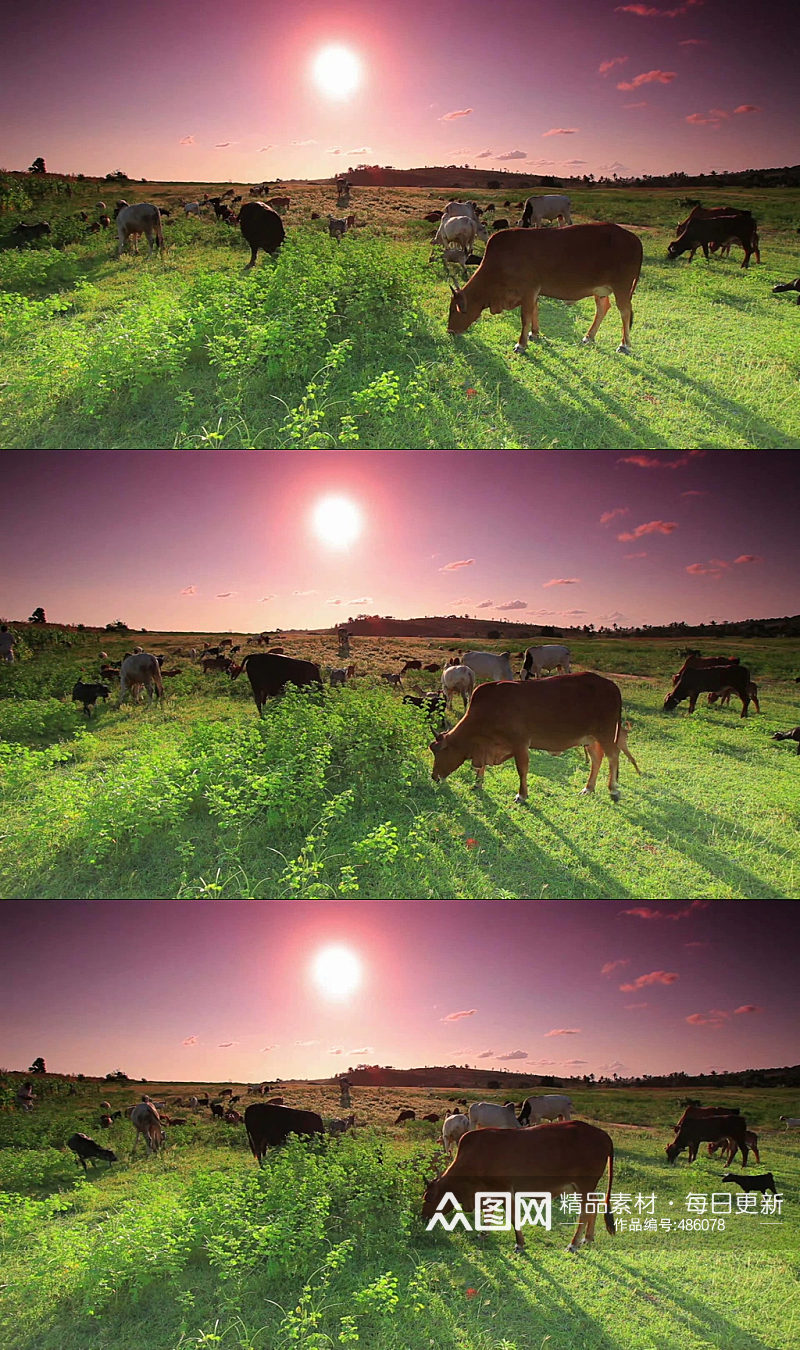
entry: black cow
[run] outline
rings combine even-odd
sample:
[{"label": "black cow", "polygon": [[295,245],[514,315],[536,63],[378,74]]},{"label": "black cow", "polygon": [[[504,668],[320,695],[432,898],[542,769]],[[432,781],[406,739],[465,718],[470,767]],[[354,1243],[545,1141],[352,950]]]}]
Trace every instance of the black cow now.
[{"label": "black cow", "polygon": [[86,1160],[90,1160],[94,1169],[97,1159],[104,1160],[109,1164],[118,1161],[117,1156],[110,1150],[103,1148],[83,1133],[75,1133],[67,1140],[67,1146],[76,1156],[76,1163],[80,1164],[85,1172],[87,1171]]},{"label": "black cow", "polygon": [[260,1166],[268,1148],[283,1144],[290,1134],[304,1135],[323,1134],[324,1130],[322,1119],[317,1113],[268,1103],[254,1103],[247,1107],[244,1114],[244,1121],[251,1149]]},{"label": "black cow", "polygon": [[684,698],[689,698],[689,714],[693,712],[700,692],[715,692],[730,688],[742,699],[741,718],[746,717],[750,699],[750,673],[748,667],[732,664],[727,666],[704,668],[689,667],[683,670],[671,693],[666,698],[663,705],[664,710],[672,711]]},{"label": "black cow", "polygon": [[259,249],[271,254],[279,249],[285,238],[285,231],[283,222],[278,212],[261,201],[245,202],[240,209],[239,218],[240,229],[245,240],[251,249],[251,257],[247,267],[254,267]]},{"label": "black cow", "polygon": [[689,1148],[689,1164],[695,1160],[700,1142],[711,1142],[724,1137],[728,1139],[733,1146],[726,1163],[730,1165],[737,1149],[741,1149],[743,1165],[747,1165],[748,1149],[746,1138],[746,1119],[740,1115],[729,1114],[703,1117],[684,1117],[681,1122],[674,1141],[665,1148],[668,1160],[671,1164],[683,1150]]},{"label": "black cow", "polygon": [[772,1172],[749,1177],[736,1174],[726,1173],[720,1178],[724,1182],[732,1182],[738,1184],[745,1192],[758,1191],[763,1194],[769,1191],[776,1195],[776,1189]]},{"label": "black cow", "polygon": [[787,732],[779,732],[773,733],[772,738],[778,741],[790,740],[797,742],[797,754],[800,755],[800,725]]},{"label": "black cow", "polygon": [[39,238],[52,233],[51,227],[48,222],[41,222],[29,225],[21,222],[12,230],[12,237],[15,237],[19,243],[25,243]]},{"label": "black cow", "polygon": [[500,218],[499,219],[495,219],[491,227],[493,232],[503,229],[507,229],[511,227],[507,218]]},{"label": "black cow", "polygon": [[223,1120],[224,1117],[224,1108],[220,1102],[212,1102],[210,1108],[213,1116]]},{"label": "black cow", "polygon": [[399,1113],[394,1125],[402,1124],[407,1121],[416,1119],[415,1112],[413,1109],[402,1109]]},{"label": "black cow", "polygon": [[91,714],[91,709],[100,697],[106,702],[110,691],[108,686],[103,684],[86,684],[79,680],[75,685],[72,692],[72,700],[82,702],[84,713],[88,718]]},{"label": "black cow", "polygon": [[705,258],[709,259],[709,244],[725,245],[729,240],[740,242],[744,250],[745,256],[741,266],[747,269],[751,255],[755,252],[757,261],[760,261],[758,234],[755,229],[752,217],[748,214],[744,215],[719,216],[714,219],[703,219],[691,218],[683,234],[668,245],[668,256],[673,259],[690,249],[692,258],[698,247],[702,247]]},{"label": "black cow", "polygon": [[[781,284],[777,285],[772,288],[773,293],[779,293],[792,291],[800,293],[800,277],[789,283]],[[797,304],[800,305],[800,295],[798,293]]]},{"label": "black cow", "polygon": [[440,691],[434,691],[420,696],[403,695],[402,703],[412,705],[424,711],[430,717],[443,713],[446,705],[445,695]]},{"label": "black cow", "polygon": [[245,657],[241,665],[231,664],[230,675],[233,681],[242,671],[246,670],[260,717],[267,698],[276,696],[281,693],[287,683],[303,686],[316,684],[322,690],[322,681],[319,667],[313,662],[267,653],[251,653]]}]

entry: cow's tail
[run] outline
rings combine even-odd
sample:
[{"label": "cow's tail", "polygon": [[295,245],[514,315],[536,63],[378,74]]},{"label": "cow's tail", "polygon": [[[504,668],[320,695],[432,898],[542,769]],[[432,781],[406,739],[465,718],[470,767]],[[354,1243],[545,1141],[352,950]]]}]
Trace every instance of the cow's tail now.
[{"label": "cow's tail", "polygon": [[609,1168],[608,1183],[605,1199],[605,1207],[604,1220],[606,1228],[610,1235],[615,1235],[616,1229],[614,1215],[610,1207],[610,1200],[613,1182],[614,1156],[613,1142],[612,1141],[608,1158],[608,1164]]}]

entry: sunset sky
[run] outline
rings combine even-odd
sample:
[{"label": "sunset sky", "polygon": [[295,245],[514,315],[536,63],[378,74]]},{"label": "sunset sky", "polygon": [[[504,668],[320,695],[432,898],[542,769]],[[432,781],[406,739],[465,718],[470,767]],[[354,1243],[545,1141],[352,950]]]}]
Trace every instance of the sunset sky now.
[{"label": "sunset sky", "polygon": [[[327,1077],[363,1061],[403,1067],[450,1063],[563,1075],[725,1070],[793,1064],[800,1059],[796,1015],[797,907],[772,901],[710,902],[523,901],[507,903],[456,901],[224,902],[172,902],[6,902],[0,915],[4,954],[4,1027],[0,1035],[0,1064],[22,1070],[41,1054],[51,1071],[102,1074],[121,1068],[131,1076],[173,1080],[252,1081],[278,1077]],[[344,947],[361,966],[361,986],[347,997],[332,1000],[312,979],[313,960],[330,945]]]},{"label": "sunset sky", "polygon": [[[266,0],[176,0],[102,5],[64,0],[56,7],[7,6],[0,57],[0,116],[4,129],[4,168],[24,169],[40,154],[52,171],[103,174],[121,168],[131,176],[184,181],[259,181],[265,177],[325,177],[360,162],[410,166],[452,163],[560,174],[701,171],[790,164],[797,161],[797,6],[795,0],[776,0],[755,10],[751,0],[676,0],[615,4],[613,0],[464,0],[452,11],[418,0],[399,5],[385,0],[294,0],[289,4]],[[314,62],[331,45],[346,50],[350,67],[333,65],[331,80],[314,79]]]},{"label": "sunset sky", "polygon": [[[257,632],[263,629],[327,627],[362,612],[404,617],[462,614],[564,626],[690,622],[787,615],[798,612],[798,460],[794,452],[439,451],[223,452],[9,451],[0,458],[0,529],[4,543],[2,619],[23,621],[40,604],[51,622],[103,625],[121,618],[132,627],[185,632]],[[341,504],[322,516],[323,533],[315,526],[314,512],[332,498]]]}]

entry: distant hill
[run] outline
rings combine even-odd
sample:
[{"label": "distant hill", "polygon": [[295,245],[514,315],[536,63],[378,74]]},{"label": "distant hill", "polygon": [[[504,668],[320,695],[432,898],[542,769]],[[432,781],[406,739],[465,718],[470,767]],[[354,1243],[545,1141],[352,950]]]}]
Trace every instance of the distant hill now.
[{"label": "distant hill", "polygon": [[597,186],[638,187],[650,190],[662,188],[678,191],[692,187],[800,187],[800,165],[771,168],[752,168],[740,171],[691,175],[677,172],[669,175],[646,175],[642,177],[600,177],[595,180],[594,175],[557,176],[528,173],[518,167],[508,170],[481,169],[452,165],[398,169],[391,166],[361,165],[347,171],[346,177],[355,185],[423,187],[518,192],[540,187],[580,186],[587,187]]},{"label": "distant hill", "polygon": [[422,1068],[396,1069],[390,1066],[364,1065],[348,1071],[346,1076],[353,1086],[404,1086],[409,1087],[518,1090],[536,1087],[602,1086],[685,1089],[691,1087],[800,1087],[800,1065],[693,1075],[680,1072],[664,1075],[644,1075],[637,1077],[596,1078],[592,1075],[570,1077],[528,1074],[518,1069],[501,1071],[454,1066],[427,1066]]}]

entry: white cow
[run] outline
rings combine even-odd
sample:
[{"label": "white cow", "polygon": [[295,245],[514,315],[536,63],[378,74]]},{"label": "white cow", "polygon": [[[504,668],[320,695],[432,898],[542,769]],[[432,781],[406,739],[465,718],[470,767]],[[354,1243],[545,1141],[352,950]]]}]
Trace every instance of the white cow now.
[{"label": "white cow", "polygon": [[163,253],[164,244],[159,207],[151,203],[137,203],[124,207],[116,217],[118,237],[118,257],[120,257],[128,240],[132,240],[133,252],[138,253],[138,242],[140,234],[146,234],[151,255],[152,254],[155,240]]},{"label": "white cow", "polygon": [[437,232],[436,240],[446,246],[454,246],[462,248],[468,257],[473,248],[476,236],[485,241],[488,240],[488,228],[482,221],[478,221],[471,215],[457,215],[442,221]]},{"label": "white cow", "polygon": [[555,644],[548,644],[536,647],[530,647],[526,649],[520,679],[540,678],[543,670],[550,670],[557,668],[566,674],[570,674],[570,650],[564,646]]},{"label": "white cow", "polygon": [[443,228],[449,219],[462,216],[470,218],[475,222],[476,226],[481,221],[477,210],[476,203],[451,201],[447,205],[444,210],[434,239],[435,244],[444,242],[444,237],[442,233]]},{"label": "white cow", "polygon": [[567,225],[572,225],[569,199],[566,195],[549,194],[541,196],[532,196],[527,199],[521,221],[521,226],[539,228],[542,223],[543,219],[554,220],[562,220]]},{"label": "white cow", "polygon": [[522,1124],[527,1124],[532,1121],[534,1125],[539,1124],[541,1120],[563,1119],[569,1121],[571,1117],[572,1102],[568,1096],[556,1094],[545,1094],[545,1095],[529,1097],[523,1102],[519,1118]]},{"label": "white cow", "polygon": [[146,687],[149,699],[153,699],[153,684],[157,692],[156,696],[163,697],[163,688],[160,669],[156,657],[146,652],[139,652],[125,658],[122,663],[120,671],[120,704],[129,688],[133,692],[134,700],[138,702],[142,687]]},{"label": "white cow", "polygon": [[785,1123],[785,1129],[794,1128],[800,1128],[800,1117],[788,1117],[781,1114],[780,1120]]},{"label": "white cow", "polygon": [[468,1111],[470,1127],[474,1129],[489,1128],[521,1128],[520,1123],[511,1108],[494,1103],[480,1102],[470,1104]]},{"label": "white cow", "polygon": [[471,1128],[468,1116],[462,1113],[455,1113],[446,1117],[443,1123],[442,1134],[444,1149],[450,1154],[454,1153],[460,1139]]},{"label": "white cow", "polygon": [[129,1115],[136,1132],[131,1157],[135,1152],[140,1135],[145,1139],[148,1151],[155,1152],[166,1142],[158,1111],[149,1099],[136,1104],[130,1111]]},{"label": "white cow", "polygon": [[462,664],[471,668],[478,679],[483,678],[494,681],[499,680],[514,680],[510,662],[510,652],[498,654],[487,652],[474,651],[466,653],[462,658]]},{"label": "white cow", "polygon": [[444,668],[442,674],[442,690],[445,695],[446,707],[451,709],[453,697],[456,693],[460,694],[466,711],[475,686],[475,676],[473,670],[464,664],[458,664]]},{"label": "white cow", "polygon": [[186,216],[193,215],[200,217],[201,213],[201,203],[194,201],[196,202],[184,202],[183,207]]}]

